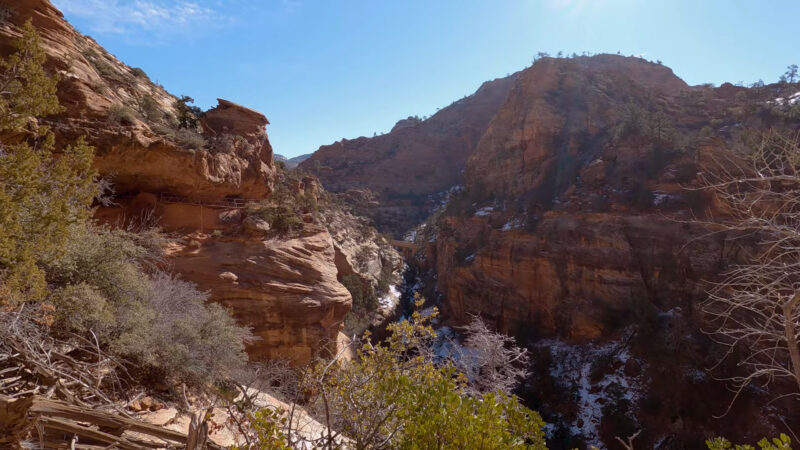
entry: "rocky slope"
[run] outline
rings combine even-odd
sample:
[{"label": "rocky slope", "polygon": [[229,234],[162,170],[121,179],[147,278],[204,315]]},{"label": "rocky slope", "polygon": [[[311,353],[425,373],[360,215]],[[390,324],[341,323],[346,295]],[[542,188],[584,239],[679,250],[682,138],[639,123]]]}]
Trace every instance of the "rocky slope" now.
[{"label": "rocky slope", "polygon": [[428,197],[462,183],[462,174],[468,158],[490,121],[504,100],[516,77],[515,74],[484,83],[474,94],[457,101],[424,120],[414,117],[399,121],[389,133],[371,138],[363,137],[352,140],[347,139],[322,147],[299,165],[299,169],[310,171],[318,175],[326,189],[336,192],[367,188],[377,193],[379,204],[368,211],[380,230],[400,235],[430,214],[431,206]]},{"label": "rocky slope", "polygon": [[[61,142],[69,142],[82,135],[96,148],[95,166],[102,177],[109,179],[115,192],[115,205],[97,208],[97,220],[114,225],[158,225],[175,239],[168,250],[169,264],[182,276],[211,291],[211,299],[227,305],[241,322],[250,325],[259,339],[248,346],[251,359],[284,358],[300,364],[325,350],[334,351],[342,341],[339,332],[351,304],[351,295],[338,280],[340,269],[346,269],[337,258],[336,242],[313,214],[299,214],[300,221],[290,233],[271,231],[268,223],[249,217],[244,207],[247,203],[270,202],[277,182],[287,189],[307,189],[300,180],[289,183],[273,164],[273,151],[266,132],[267,119],[263,114],[220,98],[218,106],[202,114],[197,123],[179,126],[181,115],[176,98],[154,83],[139,69],[127,67],[90,38],[77,32],[48,0],[15,0],[6,2],[7,19],[0,23],[0,54],[13,52],[12,42],[21,24],[30,19],[41,35],[43,49],[48,54],[47,68],[61,76],[58,95],[65,112],[47,119]],[[307,188],[316,201],[318,190]],[[396,256],[383,258],[399,264]],[[380,256],[367,251],[368,258]],[[383,259],[372,265],[383,266]]]},{"label": "rocky slope", "polygon": [[[768,103],[790,87],[776,85],[750,89],[731,85],[690,87],[665,67],[636,58],[602,55],[569,59],[545,58],[522,72],[467,163],[464,191],[453,199],[437,223],[436,243],[429,244],[425,264],[435,269],[446,315],[455,323],[463,323],[474,313],[491,320],[498,328],[528,341],[549,337],[574,345],[619,339],[624,330],[656,328],[647,343],[633,339],[630,349],[643,364],[644,390],[660,402],[660,386],[670,383],[676,391],[700,383],[685,374],[701,373],[712,363],[705,337],[698,332],[697,303],[721,269],[739,258],[740,243],[697,223],[695,219],[724,216],[712,198],[696,190],[698,172],[714,169],[715,161],[746,144],[754,131],[777,127],[797,130],[798,122]],[[714,404],[727,401],[718,386],[705,389],[708,397],[681,398],[683,412],[673,411],[682,426],[664,430],[651,415],[645,420],[639,403],[618,412],[650,422],[649,430],[640,438],[648,447],[661,432],[684,437],[703,428],[740,432],[704,415],[694,416],[697,403]],[[657,364],[659,343],[668,336],[686,341],[700,360],[667,359],[677,368],[667,376]],[[607,444],[622,428],[611,424],[611,414],[597,414],[592,428]],[[587,387],[581,402],[607,388]],[[760,416],[746,407],[736,412],[737,417]],[[572,432],[583,430],[586,419],[575,418]],[[685,336],[672,336],[678,322]],[[780,423],[775,415],[765,422]],[[635,397],[626,397],[629,406]]]},{"label": "rocky slope", "polygon": [[[52,124],[59,137],[70,139],[84,134],[97,149],[96,164],[103,175],[112,175],[118,192],[145,190],[174,192],[181,195],[218,197],[231,196],[256,197],[268,194],[274,174],[272,151],[263,129],[248,137],[252,146],[242,147],[225,146],[218,151],[201,151],[210,144],[208,140],[175,126],[174,96],[149,80],[141,70],[123,64],[89,37],[78,33],[47,0],[16,0],[5,3],[9,11],[9,19],[0,25],[0,53],[5,54],[12,52],[11,40],[17,34],[16,27],[29,18],[41,34],[49,68],[60,75],[59,98],[66,111],[53,120]],[[190,145],[179,140],[190,135],[195,138]]]},{"label": "rocky slope", "polygon": [[734,250],[723,235],[704,236],[708,231],[692,222],[692,218],[716,211],[712,200],[695,190],[697,175],[731,147],[742,146],[748,129],[763,129],[783,123],[783,118],[749,114],[745,107],[765,104],[775,92],[727,86],[718,89],[689,87],[666,67],[633,58],[602,55],[589,58],[543,60],[524,71],[468,161],[464,194],[451,203],[436,244],[439,284],[455,316],[480,310],[509,332],[535,324],[540,333],[585,338],[600,337],[602,309],[626,309],[626,302],[646,298],[663,310],[686,305],[702,294],[701,280],[712,278]]}]

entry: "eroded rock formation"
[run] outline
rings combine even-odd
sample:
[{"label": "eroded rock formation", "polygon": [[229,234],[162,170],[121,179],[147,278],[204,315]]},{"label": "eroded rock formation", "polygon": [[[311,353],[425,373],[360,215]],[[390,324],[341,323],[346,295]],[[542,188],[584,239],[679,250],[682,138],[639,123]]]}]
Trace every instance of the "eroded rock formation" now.
[{"label": "eroded rock formation", "polygon": [[264,116],[222,100],[209,120],[222,124],[227,120],[237,121],[244,128],[225,131],[232,135],[241,131],[251,146],[228,146],[222,151],[206,151],[199,136],[191,146],[181,142],[178,135],[191,132],[177,129],[174,106],[176,98],[154,83],[139,69],[125,65],[90,38],[77,32],[48,0],[14,0],[5,2],[10,17],[0,24],[0,55],[13,52],[12,41],[18,34],[18,26],[30,19],[41,35],[43,49],[48,54],[47,67],[61,76],[58,95],[65,112],[48,120],[62,141],[68,142],[81,135],[96,147],[95,165],[102,175],[112,178],[118,192],[167,191],[186,196],[223,197],[227,196],[260,197],[269,194],[274,174],[272,155],[264,126],[268,123]]},{"label": "eroded rock formation", "polygon": [[[736,254],[732,244],[693,221],[715,209],[710,199],[694,189],[698,172],[710,167],[713,156],[742,141],[740,132],[728,124],[754,122],[743,113],[731,113],[721,89],[691,88],[665,67],[636,58],[604,55],[588,58],[543,60],[521,73],[504,106],[499,110],[470,158],[466,170],[466,190],[441,225],[435,252],[439,287],[452,314],[461,320],[476,312],[493,319],[500,328],[510,332],[587,339],[603,337],[609,314],[632,309],[635,302],[646,301],[665,311],[678,306],[689,308],[703,295],[702,281],[711,279]],[[707,97],[714,107],[696,101]],[[702,129],[714,121],[718,129]]]},{"label": "eroded rock formation", "polygon": [[[730,436],[747,431],[772,434],[781,427],[781,415],[793,416],[786,404],[775,414],[764,408],[765,396],[751,392],[739,398],[729,417],[763,419],[743,428],[700,411],[706,406],[730,402],[724,386],[706,373],[718,360],[717,349],[704,334],[699,304],[710,284],[725,267],[745,260],[747,241],[716,232],[713,222],[726,214],[712,196],[700,190],[699,172],[718,170],[720,164],[758,142],[759,132],[773,128],[797,131],[799,122],[773,101],[797,89],[778,85],[750,88],[729,85],[689,87],[666,67],[637,58],[603,55],[566,59],[544,58],[520,73],[503,106],[497,112],[466,164],[464,189],[417,234],[419,244],[428,246],[419,264],[435,273],[428,281],[441,293],[443,315],[453,326],[468,322],[475,313],[538,350],[528,399],[541,406],[547,421],[570,424],[556,440],[567,443],[571,432],[608,444],[627,427],[644,427],[638,445],[652,447],[663,438],[701,442],[698,430],[713,430]],[[582,354],[586,364],[563,369],[563,362]],[[582,353],[605,345],[622,359],[604,352]],[[613,395],[614,385],[625,386],[622,398]],[[711,373],[736,373],[734,366]],[[593,384],[607,376],[617,382]]]},{"label": "eroded rock formation", "polygon": [[[42,47],[48,56],[47,69],[60,75],[58,95],[65,112],[46,119],[62,144],[83,136],[96,148],[95,165],[101,176],[110,180],[116,193],[114,206],[97,208],[96,219],[107,224],[158,225],[175,239],[168,249],[168,263],[178,274],[211,292],[211,299],[229,307],[235,317],[252,328],[258,340],[249,344],[249,355],[255,360],[282,358],[303,365],[313,356],[336,351],[345,314],[351,309],[351,295],[338,280],[340,270],[360,271],[367,280],[371,269],[379,270],[391,248],[382,250],[381,256],[371,247],[360,253],[368,259],[363,269],[348,267],[348,257],[336,259],[339,250],[326,227],[311,215],[304,216],[299,228],[289,233],[275,233],[266,222],[246,215],[243,205],[269,199],[279,176],[273,163],[273,151],[266,132],[267,117],[256,111],[220,98],[218,105],[201,116],[197,125],[180,126],[175,97],[150,81],[142,71],[121,63],[93,40],[77,32],[48,0],[13,0],[4,3],[9,13],[8,20],[0,23],[0,55],[12,53],[12,40],[19,35],[19,26],[30,19],[42,37]],[[316,200],[320,188],[310,179],[289,188],[299,189]],[[342,254],[358,252],[358,244],[342,238]],[[396,253],[387,259],[399,266]],[[348,233],[343,226],[336,233]]]},{"label": "eroded rock formation", "polygon": [[351,295],[337,280],[337,268],[334,262],[334,241],[323,226],[307,226],[296,236],[267,238],[263,235],[238,233],[220,237],[199,234],[186,236],[182,242],[170,249],[170,256],[176,270],[187,279],[212,292],[213,299],[229,307],[239,321],[252,327],[259,340],[249,344],[248,353],[255,360],[288,359],[295,363],[302,364],[309,362],[312,357],[326,352],[335,354],[337,339],[345,315],[351,308]]}]

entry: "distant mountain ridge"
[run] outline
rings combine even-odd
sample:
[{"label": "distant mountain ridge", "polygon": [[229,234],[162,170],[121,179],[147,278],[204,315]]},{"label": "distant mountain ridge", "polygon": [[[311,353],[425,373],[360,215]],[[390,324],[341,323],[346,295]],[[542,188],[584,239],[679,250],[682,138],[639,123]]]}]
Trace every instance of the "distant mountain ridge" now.
[{"label": "distant mountain ridge", "polygon": [[367,188],[377,193],[381,205],[368,211],[380,229],[400,235],[409,228],[423,220],[430,212],[429,196],[445,191],[463,182],[462,173],[469,157],[495,114],[502,105],[519,74],[515,74],[485,82],[471,95],[456,101],[425,120],[414,117],[399,120],[389,133],[373,137],[360,137],[356,139],[346,139],[321,147],[299,166],[316,174],[327,189],[335,192]]},{"label": "distant mountain ridge", "polygon": [[297,167],[301,163],[310,157],[313,154],[309,153],[307,154],[303,154],[295,157],[289,158],[283,155],[279,154],[274,154],[273,158],[275,161],[279,161],[284,163],[287,169],[293,169]]}]

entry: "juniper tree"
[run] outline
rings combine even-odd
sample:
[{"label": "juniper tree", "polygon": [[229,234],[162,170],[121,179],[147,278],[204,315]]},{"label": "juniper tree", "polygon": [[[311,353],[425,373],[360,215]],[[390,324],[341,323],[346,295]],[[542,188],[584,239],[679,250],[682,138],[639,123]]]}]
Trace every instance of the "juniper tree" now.
[{"label": "juniper tree", "polygon": [[798,64],[793,64],[788,66],[787,65],[787,70],[781,78],[781,80],[784,80],[789,83],[795,83],[798,79]]},{"label": "juniper tree", "polygon": [[93,149],[82,140],[57,152],[54,135],[47,126],[39,124],[36,119],[62,111],[56,95],[58,79],[46,73],[44,66],[46,55],[42,49],[40,38],[29,20],[22,26],[22,36],[15,41],[16,52],[0,62],[0,303],[14,303],[22,299],[40,299],[45,293],[45,276],[39,264],[45,255],[58,253],[67,238],[69,224],[88,219],[88,207],[96,191],[95,174],[91,168]]}]

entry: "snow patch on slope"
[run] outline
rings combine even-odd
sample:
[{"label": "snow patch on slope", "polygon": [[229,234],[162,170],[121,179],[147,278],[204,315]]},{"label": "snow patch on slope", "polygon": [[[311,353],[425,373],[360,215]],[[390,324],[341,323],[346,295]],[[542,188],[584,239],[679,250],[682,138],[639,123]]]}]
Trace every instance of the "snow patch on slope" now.
[{"label": "snow patch on slope", "polygon": [[[550,349],[553,363],[550,368],[550,376],[558,383],[571,387],[578,407],[578,413],[570,425],[570,430],[573,434],[582,436],[589,445],[602,449],[606,447],[599,438],[599,432],[605,406],[623,399],[629,401],[632,407],[636,405],[642,394],[644,386],[638,376],[629,376],[625,374],[624,368],[632,356],[624,338],[603,344],[569,344],[556,340],[541,341],[539,345]],[[643,365],[643,362],[637,359],[638,364]]]}]

